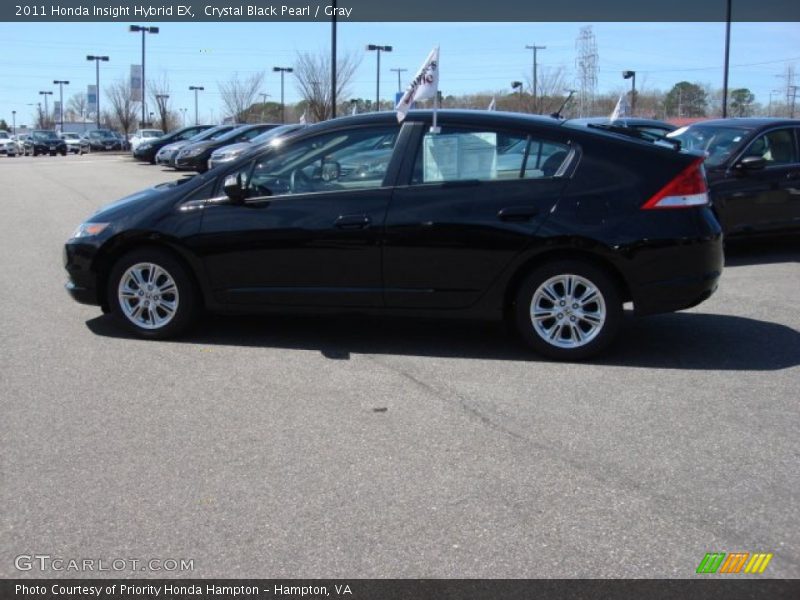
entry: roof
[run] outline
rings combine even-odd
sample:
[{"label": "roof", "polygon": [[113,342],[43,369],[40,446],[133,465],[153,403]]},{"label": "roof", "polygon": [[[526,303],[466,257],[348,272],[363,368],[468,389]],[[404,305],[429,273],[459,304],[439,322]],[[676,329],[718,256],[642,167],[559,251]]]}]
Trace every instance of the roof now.
[{"label": "roof", "polygon": [[735,117],[737,118],[713,119],[708,119],[696,122],[695,124],[705,126],[705,125],[720,126],[738,126],[750,129],[756,129],[762,127],[774,125],[784,125],[800,127],[800,120],[796,119],[756,117],[749,117],[745,118]]}]

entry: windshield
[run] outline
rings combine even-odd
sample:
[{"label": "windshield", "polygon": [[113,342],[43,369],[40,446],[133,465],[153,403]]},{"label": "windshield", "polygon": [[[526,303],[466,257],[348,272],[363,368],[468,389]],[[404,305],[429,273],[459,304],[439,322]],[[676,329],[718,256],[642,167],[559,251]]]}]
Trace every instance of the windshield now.
[{"label": "windshield", "polygon": [[39,140],[60,140],[54,131],[41,131],[39,132],[34,132],[32,135],[34,139]]},{"label": "windshield", "polygon": [[706,154],[706,163],[710,166],[718,166],[725,162],[735,151],[741,147],[743,141],[748,137],[749,129],[743,127],[706,125],[694,125],[681,128],[670,133],[666,137],[670,139],[676,139],[680,141],[683,149],[701,151]]},{"label": "windshield", "polygon": [[79,139],[79,136],[75,133],[65,133],[61,136],[65,139]]},{"label": "windshield", "polygon": [[215,139],[229,132],[232,128],[232,126],[217,126],[202,131],[188,139],[189,142],[196,142],[211,139]]},{"label": "windshield", "polygon": [[163,132],[160,130],[144,130],[140,132],[140,134],[142,138],[155,138],[159,137],[163,135]]},{"label": "windshield", "polygon": [[254,144],[258,144],[267,142],[280,136],[292,132],[301,128],[302,127],[295,124],[288,124],[279,126],[262,133],[255,137],[250,141]]}]

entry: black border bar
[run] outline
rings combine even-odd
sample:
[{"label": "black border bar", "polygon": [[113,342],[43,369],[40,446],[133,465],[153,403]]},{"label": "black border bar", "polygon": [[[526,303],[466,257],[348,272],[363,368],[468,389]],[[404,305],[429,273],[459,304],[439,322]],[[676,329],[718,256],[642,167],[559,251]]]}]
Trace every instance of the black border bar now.
[{"label": "black border bar", "polygon": [[[309,580],[176,579],[172,580],[138,579],[20,579],[0,581],[0,599],[9,600],[152,600],[164,598],[170,600],[251,600],[257,599],[288,600],[536,600],[795,600],[800,597],[800,580],[758,579],[724,579],[699,576],[693,579],[663,580],[589,580],[585,579],[547,580],[446,580],[439,579]],[[142,587],[141,593],[120,593],[123,585]],[[258,593],[247,592],[247,588],[254,588]]]},{"label": "black border bar", "polygon": [[[340,22],[684,22],[725,22],[726,1],[722,0],[670,0],[666,2],[647,0],[572,0],[568,2],[544,0],[336,0],[265,0],[4,0],[0,4],[0,21],[15,22],[171,22],[330,21],[324,7],[333,6],[351,11],[338,17]],[[738,22],[800,22],[800,3],[796,0],[734,0],[731,19]],[[127,9],[127,14],[112,16],[114,12],[106,9]],[[250,14],[249,6],[262,9],[262,15]],[[240,9],[240,13],[233,10],[222,12],[223,8]]]}]

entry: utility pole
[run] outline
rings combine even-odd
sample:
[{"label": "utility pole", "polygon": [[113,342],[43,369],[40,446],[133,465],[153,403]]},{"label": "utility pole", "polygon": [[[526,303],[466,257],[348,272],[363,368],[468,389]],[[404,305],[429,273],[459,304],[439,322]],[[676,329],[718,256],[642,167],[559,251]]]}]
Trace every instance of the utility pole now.
[{"label": "utility pole", "polygon": [[538,46],[534,44],[532,45],[526,45],[526,49],[532,50],[533,54],[532,81],[533,112],[536,113],[538,109],[537,96],[537,54],[538,50],[542,50],[546,49],[546,46]]},{"label": "utility pole", "polygon": [[331,118],[336,118],[337,112],[337,15],[337,0],[332,0],[332,7],[331,34]]},{"label": "utility pole", "polygon": [[789,106],[789,118],[793,120],[795,113],[795,106],[797,91],[800,86],[792,85],[787,88],[787,98]]},{"label": "utility pole", "polygon": [[722,107],[722,118],[727,118],[728,87],[729,67],[730,34],[731,24],[731,4],[732,0],[727,0],[726,7],[726,28],[725,45],[724,68],[723,88]]},{"label": "utility pole", "polygon": [[402,92],[401,79],[401,72],[405,72],[409,69],[401,68],[393,68],[389,70],[397,73],[398,83],[398,93]]}]

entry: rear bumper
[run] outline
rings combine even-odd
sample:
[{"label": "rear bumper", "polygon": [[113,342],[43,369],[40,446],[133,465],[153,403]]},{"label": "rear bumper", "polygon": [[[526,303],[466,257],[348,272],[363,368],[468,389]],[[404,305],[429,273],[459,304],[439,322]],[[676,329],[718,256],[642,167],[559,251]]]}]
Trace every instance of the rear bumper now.
[{"label": "rear bumper", "polygon": [[655,249],[651,248],[639,269],[640,276],[628,280],[636,314],[644,315],[677,311],[693,307],[708,299],[717,289],[722,272],[724,260],[722,240],[721,235],[711,239],[687,241],[679,245]]}]

